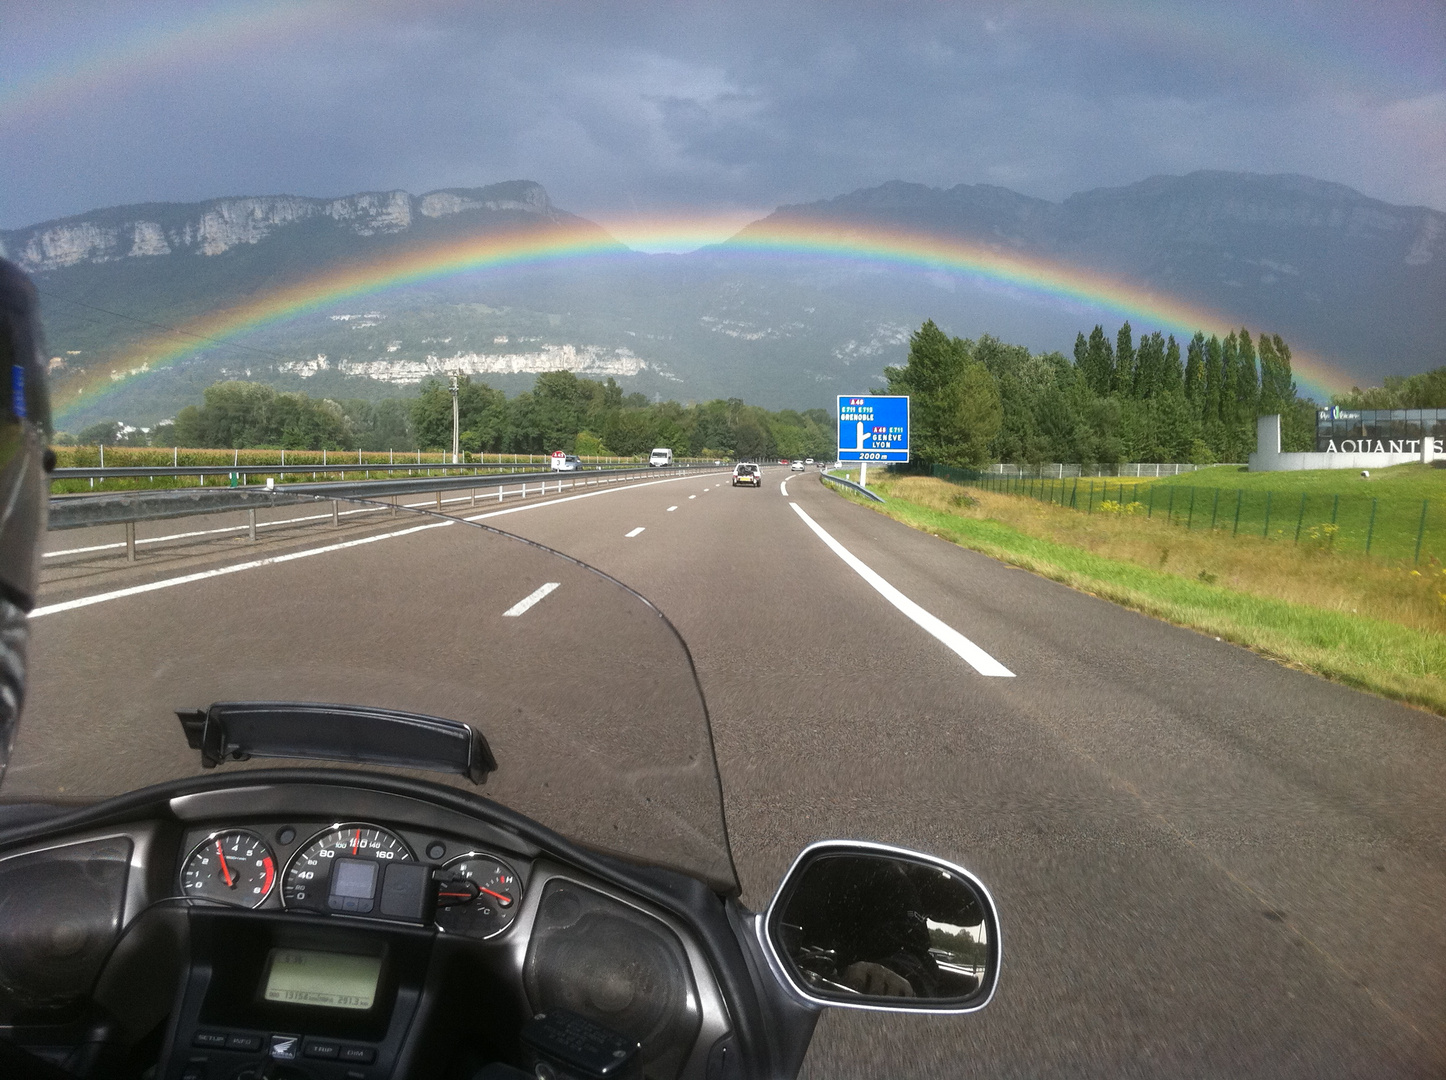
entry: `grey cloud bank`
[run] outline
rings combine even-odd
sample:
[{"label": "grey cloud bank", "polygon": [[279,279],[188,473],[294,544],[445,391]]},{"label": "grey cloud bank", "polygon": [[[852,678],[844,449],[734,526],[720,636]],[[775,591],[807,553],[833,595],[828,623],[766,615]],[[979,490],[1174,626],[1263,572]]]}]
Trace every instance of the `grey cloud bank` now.
[{"label": "grey cloud bank", "polygon": [[329,197],[354,191],[469,186],[527,175],[543,182],[561,206],[596,218],[763,210],[901,178],[927,184],[996,183],[1043,198],[1200,168],[1300,173],[1337,181],[1391,202],[1446,207],[1446,19],[1437,5],[1374,6],[1369,21],[1349,6],[1309,5],[865,5],[798,3],[778,5],[299,5],[293,22],[274,16],[260,32],[200,39],[128,65],[124,47],[89,75],[83,63],[67,74],[67,41],[81,54],[107,39],[165,26],[167,10],[58,5],[16,20],[0,47],[0,67],[41,86],[26,108],[0,110],[0,152],[16,163],[0,201],[0,226],[11,228],[110,204],[280,192]]}]

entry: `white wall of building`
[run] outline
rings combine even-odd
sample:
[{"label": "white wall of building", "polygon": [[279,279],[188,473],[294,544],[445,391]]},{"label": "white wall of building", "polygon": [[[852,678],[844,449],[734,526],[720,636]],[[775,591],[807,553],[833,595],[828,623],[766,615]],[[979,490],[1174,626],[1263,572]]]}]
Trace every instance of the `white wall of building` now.
[{"label": "white wall of building", "polygon": [[1375,469],[1416,462],[1427,463],[1446,457],[1446,450],[1441,439],[1403,440],[1341,440],[1334,452],[1281,453],[1280,416],[1276,414],[1257,418],[1257,451],[1249,456],[1248,471],[1286,471],[1314,469]]}]

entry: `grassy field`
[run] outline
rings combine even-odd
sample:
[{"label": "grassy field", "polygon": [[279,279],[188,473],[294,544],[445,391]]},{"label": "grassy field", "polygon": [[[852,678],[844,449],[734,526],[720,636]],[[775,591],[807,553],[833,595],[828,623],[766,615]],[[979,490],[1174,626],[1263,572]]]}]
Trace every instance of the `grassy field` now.
[{"label": "grassy field", "polygon": [[873,475],[869,487],[889,500],[883,505],[855,499],[906,524],[1156,617],[1235,642],[1282,661],[1343,683],[1446,714],[1446,569],[1434,557],[1417,566],[1335,552],[1324,542],[1289,544],[1256,536],[1225,537],[1169,524],[1165,517],[1102,513],[1089,514],[1050,502],[958,486],[932,477]]},{"label": "grassy field", "polygon": [[1341,553],[1352,552],[1428,565],[1431,558],[1446,560],[1446,470],[1412,463],[1373,472],[1368,480],[1351,470],[1251,473],[1234,466],[1215,467],[1165,479],[1024,479],[986,475],[970,483],[985,490],[1056,502],[1088,514],[1121,512],[1153,520],[1162,517],[1176,526],[1237,537],[1254,536],[1291,544],[1322,544]]}]

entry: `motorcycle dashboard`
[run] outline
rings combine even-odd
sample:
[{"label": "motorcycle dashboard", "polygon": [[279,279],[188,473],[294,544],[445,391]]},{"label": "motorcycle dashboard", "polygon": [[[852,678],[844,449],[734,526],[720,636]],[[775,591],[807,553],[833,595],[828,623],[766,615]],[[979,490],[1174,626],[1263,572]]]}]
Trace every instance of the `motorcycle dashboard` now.
[{"label": "motorcycle dashboard", "polygon": [[527,856],[478,839],[375,820],[334,820],[300,817],[234,818],[187,828],[181,836],[175,882],[177,894],[197,904],[262,912],[284,911],[319,916],[436,926],[439,931],[485,940],[508,932],[522,906],[533,862]]},{"label": "motorcycle dashboard", "polygon": [[[706,950],[687,925],[610,879],[599,877],[496,820],[364,786],[282,782],[188,792],[148,819],[62,837],[0,858],[0,874],[22,873],[36,902],[8,914],[31,921],[33,933],[5,939],[49,941],[48,920],[75,916],[53,902],[72,893],[78,872],[92,882],[94,965],[61,987],[56,966],[38,955],[25,963],[55,1006],[63,995],[82,995],[112,1011],[172,1013],[158,1078],[174,1080],[203,1057],[212,1075],[230,1075],[260,1055],[279,1060],[269,1040],[294,1038],[297,1055],[337,1051],[342,1057],[304,1061],[310,1075],[342,1077],[369,1055],[368,1075],[386,1075],[457,1031],[489,1034],[499,1046],[515,1041],[516,1027],[538,1012],[579,1007],[606,1021],[586,1004],[616,996],[616,986],[588,985],[646,965],[635,995],[606,1026],[640,1042],[662,1075],[705,1076],[708,1051],[732,1026]],[[167,979],[156,978],[157,942],[168,936],[185,942]],[[0,986],[0,1012],[8,1012],[7,991],[24,988]],[[0,955],[0,967],[14,975],[22,966]],[[138,987],[153,989],[148,1006]]]}]

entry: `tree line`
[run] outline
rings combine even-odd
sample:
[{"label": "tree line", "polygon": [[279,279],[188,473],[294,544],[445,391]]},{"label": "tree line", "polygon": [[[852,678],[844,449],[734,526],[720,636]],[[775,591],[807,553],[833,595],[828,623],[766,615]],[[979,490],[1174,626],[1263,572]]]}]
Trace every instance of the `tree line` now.
[{"label": "tree line", "polygon": [[1446,409],[1446,365],[1429,371],[1408,376],[1387,376],[1383,381],[1383,386],[1363,389],[1354,386],[1348,394],[1332,395],[1332,403],[1345,408],[1371,410],[1400,409]]},{"label": "tree line", "polygon": [[[675,401],[651,402],[642,393],[625,394],[613,378],[601,382],[558,371],[539,374],[532,390],[510,397],[481,381],[461,378],[458,392],[460,447],[470,453],[549,453],[558,450],[585,455],[635,456],[657,447],[670,447],[678,456],[727,458],[832,457],[835,445],[834,418],[824,409],[770,411],[735,398],[683,405]],[[429,379],[416,397],[337,401],[282,391],[254,382],[226,381],[205,389],[202,404],[181,408],[174,420],[146,432],[110,420],[57,442],[226,448],[409,450],[450,450],[452,441],[452,401],[448,385]]]},{"label": "tree line", "polygon": [[1076,337],[1073,359],[1057,351],[1037,354],[985,334],[977,340],[950,337],[928,320],[912,336],[906,365],[886,368],[887,393],[910,394],[915,456],[922,462],[976,467],[986,462],[1115,464],[1126,461],[1194,462],[1244,461],[1254,449],[1256,416],[1281,412],[1283,449],[1313,449],[1314,403],[1299,398],[1292,375],[1290,346],[1277,334],[1252,335],[1245,327],[1224,336],[1195,334],[1182,350],[1176,338],[1155,332],[1136,339],[1127,321],[1111,339],[1100,324]]}]

